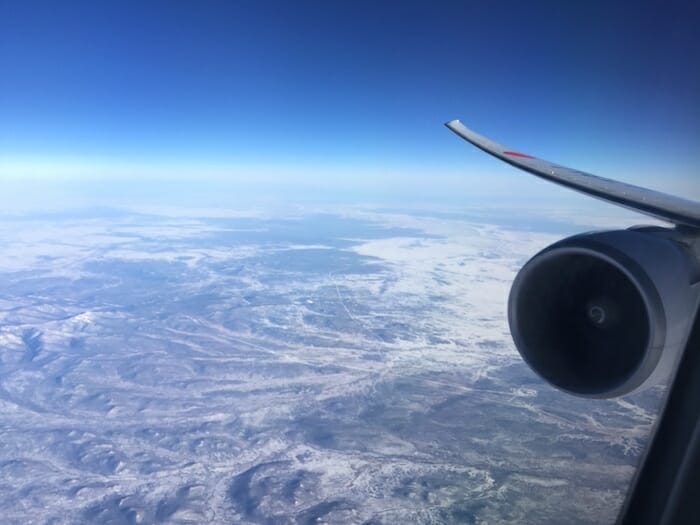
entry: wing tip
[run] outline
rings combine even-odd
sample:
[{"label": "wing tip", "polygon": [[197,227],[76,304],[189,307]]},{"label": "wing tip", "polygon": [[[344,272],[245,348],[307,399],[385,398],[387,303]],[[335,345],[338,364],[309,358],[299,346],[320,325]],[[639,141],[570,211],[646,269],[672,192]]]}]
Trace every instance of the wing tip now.
[{"label": "wing tip", "polygon": [[[551,163],[506,147],[482,136],[464,126],[458,118],[445,122],[445,126],[463,139],[489,154],[518,168],[545,179],[591,196],[596,197],[616,205],[632,209],[637,212],[692,229],[700,232],[700,203],[681,197],[666,194],[637,186],[599,177]],[[561,169],[564,173],[559,173]]]}]

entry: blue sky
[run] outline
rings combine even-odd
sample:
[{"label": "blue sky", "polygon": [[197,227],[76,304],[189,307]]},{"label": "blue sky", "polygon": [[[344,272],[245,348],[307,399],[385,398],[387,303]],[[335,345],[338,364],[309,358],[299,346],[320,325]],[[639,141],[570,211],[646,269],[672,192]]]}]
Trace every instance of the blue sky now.
[{"label": "blue sky", "polygon": [[166,184],[175,195],[206,184],[260,194],[292,191],[322,199],[343,195],[380,200],[390,196],[454,198],[511,191],[510,197],[544,195],[555,200],[567,194],[505,167],[457,139],[441,125],[452,117],[509,146],[599,174],[693,196],[699,180],[697,152],[700,141],[700,40],[696,32],[699,10],[692,2],[412,2],[316,1],[274,2],[264,1],[136,2],[4,2],[0,8],[0,178],[7,195],[24,184],[98,189],[103,194],[137,195],[146,186],[154,194]]}]

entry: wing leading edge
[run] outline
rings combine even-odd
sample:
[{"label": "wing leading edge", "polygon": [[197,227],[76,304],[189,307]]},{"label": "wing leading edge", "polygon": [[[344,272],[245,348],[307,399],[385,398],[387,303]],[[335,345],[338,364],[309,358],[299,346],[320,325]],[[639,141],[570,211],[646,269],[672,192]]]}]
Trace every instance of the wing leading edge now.
[{"label": "wing leading edge", "polygon": [[537,176],[572,189],[675,224],[700,229],[700,203],[640,187],[600,177],[543,160],[507,148],[468,129],[458,119],[445,123],[448,128],[480,149],[503,161]]}]

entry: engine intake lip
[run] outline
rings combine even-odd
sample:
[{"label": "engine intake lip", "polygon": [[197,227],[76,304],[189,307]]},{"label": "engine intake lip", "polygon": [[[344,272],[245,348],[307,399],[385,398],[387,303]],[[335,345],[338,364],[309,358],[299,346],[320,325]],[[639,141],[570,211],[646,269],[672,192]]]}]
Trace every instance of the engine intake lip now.
[{"label": "engine intake lip", "polygon": [[[544,379],[559,389],[582,397],[607,398],[625,394],[639,387],[652,373],[661,357],[666,333],[664,309],[658,292],[651,279],[637,262],[613,246],[587,238],[570,238],[545,249],[530,260],[517,275],[509,296],[508,317],[514,341],[523,359]],[[603,328],[585,324],[586,304],[585,297],[608,292],[612,295],[612,301],[620,303],[619,312],[609,312],[609,316],[619,315],[618,323],[611,328]]]}]

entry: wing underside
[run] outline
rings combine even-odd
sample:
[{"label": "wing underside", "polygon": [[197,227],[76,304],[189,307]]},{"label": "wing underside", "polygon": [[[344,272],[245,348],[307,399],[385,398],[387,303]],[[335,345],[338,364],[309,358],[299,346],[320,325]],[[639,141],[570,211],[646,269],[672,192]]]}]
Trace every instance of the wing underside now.
[{"label": "wing underside", "polygon": [[445,125],[455,133],[482,150],[503,161],[537,176],[572,189],[674,224],[700,229],[700,203],[640,187],[600,177],[556,164],[507,148],[488,139],[468,129],[458,120],[452,120]]}]

